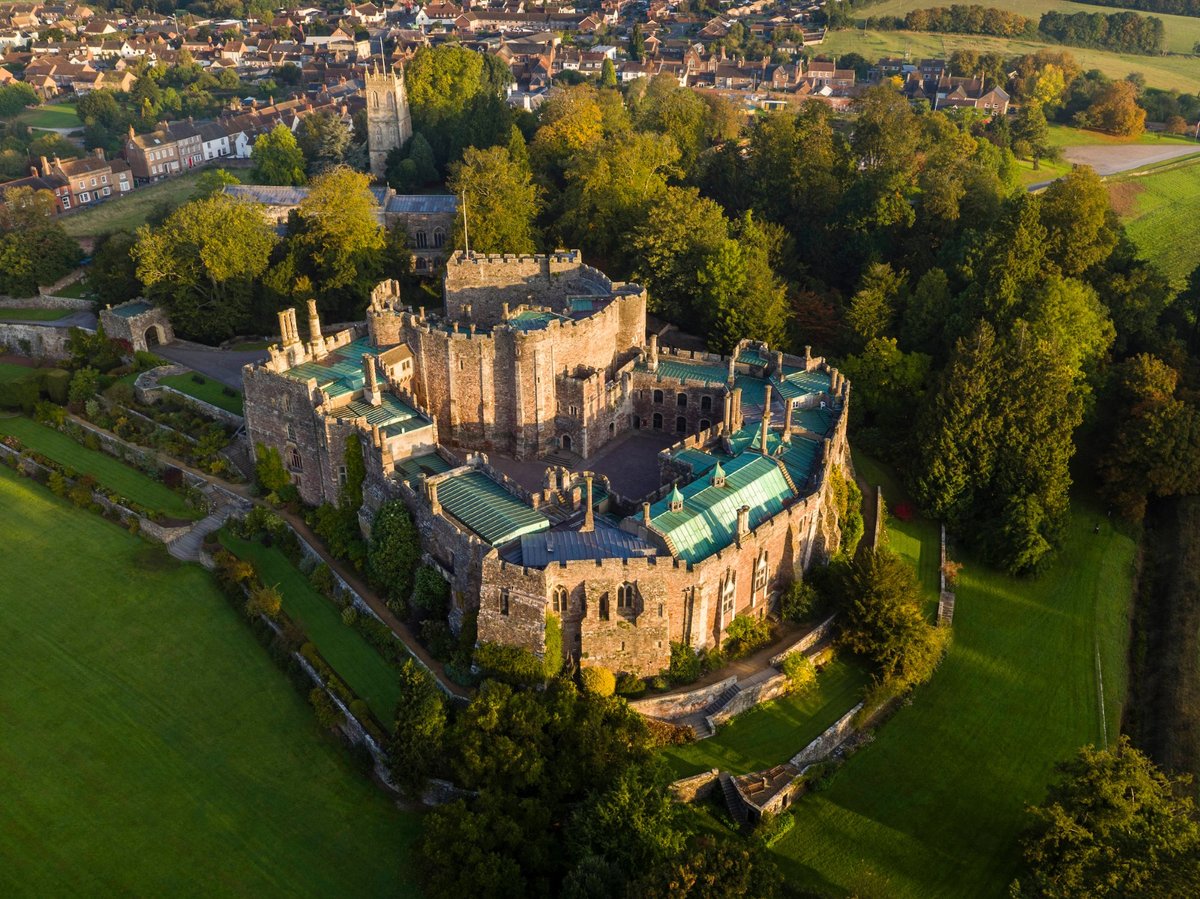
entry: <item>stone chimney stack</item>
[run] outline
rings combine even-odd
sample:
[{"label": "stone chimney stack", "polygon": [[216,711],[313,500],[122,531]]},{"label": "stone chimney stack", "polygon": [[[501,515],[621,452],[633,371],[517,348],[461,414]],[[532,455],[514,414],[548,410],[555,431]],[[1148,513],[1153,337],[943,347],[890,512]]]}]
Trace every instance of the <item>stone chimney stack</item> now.
[{"label": "stone chimney stack", "polygon": [[806,371],[811,367],[812,356],[811,349],[812,349],[810,345],[805,345],[805,353]]},{"label": "stone chimney stack", "polygon": [[658,338],[657,334],[651,334],[649,340],[649,360],[648,364],[651,371],[657,371],[658,365]]},{"label": "stone chimney stack", "polygon": [[645,528],[649,529],[651,526],[651,504],[648,502],[642,502],[642,523]]},{"label": "stone chimney stack", "polygon": [[765,394],[763,414],[761,426],[761,454],[765,456],[768,455],[768,437],[771,421],[772,386],[768,383],[765,388]]},{"label": "stone chimney stack", "polygon": [[784,376],[784,362],[783,357],[784,355],[782,351],[775,351],[775,365],[777,377],[778,377],[782,380]]},{"label": "stone chimney stack", "polygon": [[734,384],[736,375],[735,369],[736,359],[736,348],[730,355],[728,365],[727,383],[731,386]]},{"label": "stone chimney stack", "polygon": [[585,486],[585,516],[581,531],[590,532],[594,530],[593,495],[593,473],[589,471],[584,472]]},{"label": "stone chimney stack", "polygon": [[438,516],[441,512],[441,506],[438,497],[438,486],[436,482],[427,483],[427,494],[430,504],[432,513]]},{"label": "stone chimney stack", "polygon": [[381,404],[381,394],[379,388],[375,357],[368,353],[362,355],[362,362],[365,374],[364,399],[369,405],[376,407]]},{"label": "stone chimney stack", "polygon": [[740,429],[742,422],[741,400],[742,396],[742,389],[735,387],[732,392],[732,408],[730,426],[730,432]]},{"label": "stone chimney stack", "polygon": [[372,443],[375,448],[380,448],[382,444],[381,433],[379,425],[372,425]]},{"label": "stone chimney stack", "polygon": [[282,345],[286,348],[292,347],[299,342],[298,329],[296,319],[295,308],[288,308],[278,313],[278,316],[280,325]]},{"label": "stone chimney stack", "polygon": [[508,302],[504,302],[502,305],[502,321],[508,321],[510,314],[510,308]]},{"label": "stone chimney stack", "polygon": [[311,352],[316,357],[324,356],[324,343],[316,300],[311,298],[307,301],[308,313],[308,324],[311,348]]},{"label": "stone chimney stack", "polygon": [[749,534],[749,516],[750,508],[747,504],[738,509],[737,516],[736,537],[739,542],[745,539]]}]

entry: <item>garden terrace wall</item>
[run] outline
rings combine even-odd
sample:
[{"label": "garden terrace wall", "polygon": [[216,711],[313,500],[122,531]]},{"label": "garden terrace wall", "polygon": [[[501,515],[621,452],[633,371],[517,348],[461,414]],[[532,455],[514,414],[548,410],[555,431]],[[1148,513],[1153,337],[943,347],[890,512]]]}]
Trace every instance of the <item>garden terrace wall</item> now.
[{"label": "garden terrace wall", "polygon": [[706,717],[706,722],[713,731],[737,715],[757,705],[785,695],[791,690],[791,682],[787,675],[780,673],[752,685],[741,688],[733,698],[714,714]]},{"label": "garden terrace wall", "polygon": [[642,715],[669,721],[683,718],[698,712],[731,687],[737,684],[737,676],[731,676],[715,683],[683,693],[679,693],[639,700],[630,703],[630,707]]},{"label": "garden terrace wall", "polygon": [[822,622],[806,633],[802,635],[793,643],[770,659],[770,664],[778,668],[787,657],[798,652],[804,652],[814,647],[831,634],[836,617],[836,613],[830,615]]},{"label": "garden terrace wall", "polygon": [[706,798],[716,790],[719,782],[719,769],[714,769],[689,777],[674,781],[670,786],[671,795],[678,801],[689,803],[695,801]]},{"label": "garden terrace wall", "polygon": [[93,307],[92,301],[80,298],[64,297],[48,295],[40,295],[35,297],[17,298],[0,298],[0,305],[14,309],[62,309],[64,313],[76,311],[90,311]]},{"label": "garden terrace wall", "polygon": [[[69,358],[68,342],[71,329],[42,324],[18,323],[0,323],[0,346],[5,352],[37,359],[60,361]],[[89,333],[95,333],[88,329],[82,329]]]},{"label": "garden terrace wall", "polygon": [[792,758],[789,763],[800,769],[825,759],[855,731],[854,720],[864,704],[860,702]]},{"label": "garden terrace wall", "polygon": [[169,396],[205,416],[235,429],[240,429],[244,424],[244,417],[209,403],[168,385],[157,383],[161,378],[173,375],[189,373],[193,370],[181,365],[169,365],[156,368],[139,375],[134,384],[136,400],[151,406],[164,396]]}]

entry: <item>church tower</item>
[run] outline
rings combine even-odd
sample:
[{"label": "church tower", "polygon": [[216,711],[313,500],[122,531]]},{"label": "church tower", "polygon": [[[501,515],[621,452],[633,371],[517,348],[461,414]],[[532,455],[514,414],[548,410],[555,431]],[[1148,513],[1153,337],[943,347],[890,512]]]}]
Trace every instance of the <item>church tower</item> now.
[{"label": "church tower", "polygon": [[368,127],[368,145],[371,174],[378,179],[383,179],[385,172],[387,155],[394,148],[402,147],[412,136],[412,128],[409,104],[402,74],[398,76],[393,71],[373,64],[366,74],[366,96]]}]

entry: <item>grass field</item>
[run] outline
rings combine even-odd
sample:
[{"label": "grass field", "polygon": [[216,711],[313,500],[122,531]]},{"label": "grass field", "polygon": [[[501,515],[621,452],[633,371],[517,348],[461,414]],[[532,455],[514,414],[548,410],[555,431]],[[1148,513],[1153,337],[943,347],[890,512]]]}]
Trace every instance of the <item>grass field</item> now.
[{"label": "grass field", "polygon": [[394,722],[399,690],[398,673],[358,632],[341,621],[340,613],[333,603],[317,592],[279,550],[237,538],[226,529],[219,534],[222,544],[236,555],[254,562],[264,583],[277,586],[282,594],[284,611],[299,623],[324,658],[355,693],[367,703],[378,720],[390,729]]},{"label": "grass field", "polygon": [[61,217],[61,222],[69,235],[76,238],[97,236],[119,230],[133,230],[145,223],[148,217],[164,205],[173,208],[188,200],[202,172],[212,170],[207,168],[136,189],[124,197],[114,197],[97,206]]},{"label": "grass field", "polygon": [[[854,51],[872,62],[884,56],[901,57],[907,52],[914,60],[929,57],[946,58],[956,49],[969,49],[984,53],[998,53],[1007,57],[1032,53],[1042,49],[1064,50],[1070,53],[1084,70],[1098,69],[1113,79],[1120,79],[1132,72],[1142,72],[1148,86],[1191,93],[1200,92],[1200,57],[1178,55],[1164,56],[1146,56],[1122,54],[1022,39],[1011,39],[976,35],[936,34],[905,31],[882,31],[847,29],[828,33],[825,42],[815,49],[820,55],[836,57]],[[863,13],[874,16],[878,7],[866,7]],[[1097,11],[1113,11],[1106,8],[1096,8]],[[922,2],[922,6],[938,5]]]},{"label": "grass field", "polygon": [[717,731],[715,736],[695,743],[664,750],[664,757],[675,778],[686,777],[715,767],[735,775],[763,769],[787,761],[855,705],[861,699],[867,676],[864,670],[851,662],[836,659],[820,673],[816,687],[800,695],[788,696],[756,707],[738,716]]},{"label": "grass field", "polygon": [[19,417],[0,418],[0,436],[11,434],[19,438],[27,447],[82,474],[91,474],[98,483],[147,508],[176,519],[196,519],[202,514],[188,506],[181,496],[158,481],[100,451],[88,449],[60,432],[27,418]]},{"label": "grass field", "polygon": [[0,307],[0,319],[5,319],[17,321],[54,321],[72,314],[76,310],[62,309],[12,308]]},{"label": "grass field", "polygon": [[416,816],[398,811],[318,729],[312,712],[199,566],[178,566],[159,550],[90,513],[82,512],[0,467],[0,636],[0,704],[4,721],[0,750],[5,799],[0,804],[0,894],[7,897],[83,895],[170,896],[392,896],[416,894],[408,853],[420,826]]},{"label": "grass field", "polygon": [[240,392],[235,396],[231,397],[223,392],[224,385],[212,379],[206,378],[203,384],[196,383],[190,373],[159,378],[159,383],[173,388],[203,401],[239,415],[243,414],[243,398]]},{"label": "grass field", "polygon": [[[982,5],[1008,10],[1038,21],[1045,12],[1056,11],[1068,14],[1101,12],[1114,13],[1123,10],[1106,7],[1098,10],[1096,6],[1065,0],[989,0]],[[1153,13],[1164,22],[1164,49],[1170,53],[1191,54],[1193,47],[1200,38],[1200,18]],[[858,18],[890,16],[902,16],[912,9],[926,9],[934,6],[943,5],[929,0],[886,0],[863,8]],[[1065,48],[1073,52],[1075,48]]]},{"label": "grass field", "polygon": [[[917,690],[911,707],[904,708],[880,730],[874,743],[850,759],[825,792],[807,795],[796,804],[796,826],[773,849],[788,878],[815,888],[864,896],[1002,896],[1015,873],[1017,836],[1025,823],[1024,805],[1041,800],[1055,764],[1082,745],[1116,738],[1127,681],[1126,652],[1135,540],[1114,530],[1096,507],[1077,501],[1066,545],[1056,566],[1037,581],[1013,579],[969,563],[960,576],[952,647],[931,683]],[[1104,702],[1100,703],[1098,670],[1102,673]]]},{"label": "grass field", "polygon": [[80,129],[84,125],[77,115],[75,105],[70,103],[57,103],[39,106],[22,113],[16,118],[21,122],[31,127],[41,129]]},{"label": "grass field", "polygon": [[1113,207],[1124,221],[1128,235],[1144,256],[1158,265],[1178,289],[1183,287],[1189,274],[1200,262],[1200,244],[1186,238],[1200,214],[1200,164],[1195,163],[1140,177],[1109,181],[1108,187]]},{"label": "grass field", "polygon": [[0,382],[12,381],[22,378],[31,373],[33,369],[29,367],[7,363],[0,362]]}]

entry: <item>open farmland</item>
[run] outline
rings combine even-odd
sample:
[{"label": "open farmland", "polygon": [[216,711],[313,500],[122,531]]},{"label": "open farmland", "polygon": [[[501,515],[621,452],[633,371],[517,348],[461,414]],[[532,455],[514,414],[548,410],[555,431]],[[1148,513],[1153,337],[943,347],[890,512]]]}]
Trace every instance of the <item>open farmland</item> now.
[{"label": "open farmland", "polygon": [[1124,221],[1128,234],[1143,255],[1157,264],[1177,288],[1183,288],[1189,274],[1200,262],[1200,245],[1183,237],[1190,234],[1200,213],[1200,164],[1193,163],[1134,178],[1116,179],[1109,182],[1109,193],[1114,207]]},{"label": "open farmland", "polygon": [[[847,29],[829,33],[825,42],[814,50],[822,56],[835,56],[856,51],[871,62],[885,56],[902,57],[906,52],[914,59],[929,57],[947,57],[956,49],[973,50],[982,53],[998,53],[1007,57],[1032,53],[1042,49],[1064,50],[1072,55],[1084,70],[1095,68],[1115,79],[1123,78],[1131,72],[1143,73],[1147,86],[1193,93],[1200,93],[1200,57],[1178,55],[1144,56],[1073,47],[1027,39],[1011,39],[977,35],[939,34],[905,31],[882,31]],[[878,7],[867,7],[873,16]]]}]

